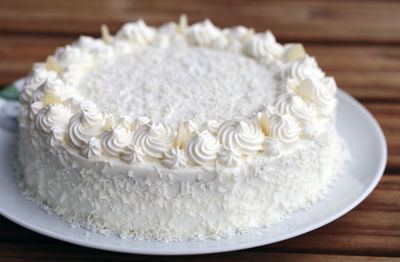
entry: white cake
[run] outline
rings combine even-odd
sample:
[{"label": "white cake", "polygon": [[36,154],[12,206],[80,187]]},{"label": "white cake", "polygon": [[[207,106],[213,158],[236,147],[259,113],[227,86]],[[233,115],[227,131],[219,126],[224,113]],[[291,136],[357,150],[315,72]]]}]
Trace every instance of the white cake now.
[{"label": "white cake", "polygon": [[306,54],[301,44],[278,44],[270,31],[259,33],[242,26],[220,29],[207,20],[188,26],[183,16],[179,23],[168,23],[158,28],[149,27],[142,20],[124,25],[115,36],[109,35],[107,28],[102,28],[102,40],[83,36],[75,43],[59,49],[43,63],[36,63],[25,81],[25,88],[21,96],[19,158],[24,168],[22,179],[26,191],[47,209],[74,224],[98,232],[142,239],[181,240],[225,237],[278,222],[295,211],[306,208],[323,197],[340,171],[347,154],[346,148],[335,131],[336,85],[333,77],[326,77],[314,58]]}]

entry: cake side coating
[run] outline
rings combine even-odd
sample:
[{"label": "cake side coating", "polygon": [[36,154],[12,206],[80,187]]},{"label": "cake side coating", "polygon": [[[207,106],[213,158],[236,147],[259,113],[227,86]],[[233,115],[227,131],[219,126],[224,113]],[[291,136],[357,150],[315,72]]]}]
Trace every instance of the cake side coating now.
[{"label": "cake side coating", "polygon": [[[35,64],[25,83],[25,90],[21,96],[19,157],[25,168],[23,180],[28,191],[49,209],[72,223],[104,233],[117,233],[124,237],[166,240],[198,239],[222,237],[277,222],[294,211],[308,206],[321,198],[339,172],[346,157],[346,147],[335,132],[336,85],[333,78],[325,76],[313,57],[308,56],[300,44],[279,45],[270,31],[255,34],[253,30],[243,27],[219,29],[208,20],[192,25],[169,23],[159,28],[152,28],[140,20],[126,25],[114,36],[104,34],[102,39],[83,37],[76,43],[60,49],[45,63]],[[219,99],[199,98],[203,90],[190,97],[190,89],[218,91],[218,87],[225,88],[227,101],[238,94],[237,107]],[[236,78],[222,70],[211,77],[208,73],[199,78],[189,73],[210,70],[217,62],[208,62],[214,56],[221,62],[220,69],[230,60],[231,70],[239,70]],[[107,95],[108,85],[113,85],[120,75],[119,84],[123,105],[109,105]],[[152,60],[160,66],[149,67],[152,71],[140,85],[141,73],[129,76],[129,70],[122,72],[117,68],[142,68]],[[241,90],[248,93],[248,106],[240,95]],[[249,74],[243,74],[243,65],[250,65]],[[195,55],[192,59],[184,59],[185,52]],[[165,103],[162,108],[152,109],[158,102]],[[196,59],[197,52],[209,58]],[[161,78],[176,71],[176,76]],[[186,77],[184,71],[184,64],[188,64]],[[187,88],[188,94],[178,98]],[[155,97],[157,90],[164,96]],[[173,70],[168,71],[168,60]],[[193,102],[183,104],[186,98]]]}]

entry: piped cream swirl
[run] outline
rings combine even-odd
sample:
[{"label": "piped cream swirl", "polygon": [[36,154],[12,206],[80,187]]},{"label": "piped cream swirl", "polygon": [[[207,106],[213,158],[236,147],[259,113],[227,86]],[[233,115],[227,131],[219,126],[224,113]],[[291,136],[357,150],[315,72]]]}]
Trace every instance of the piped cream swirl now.
[{"label": "piped cream swirl", "polygon": [[119,39],[127,40],[142,46],[146,45],[153,41],[156,35],[156,33],[155,29],[148,26],[145,23],[142,19],[138,20],[139,21],[124,24],[122,28],[118,32],[115,36]]},{"label": "piped cream swirl", "polygon": [[311,57],[307,55],[303,57],[295,60],[288,65],[286,69],[281,72],[281,78],[282,80],[288,78],[296,79],[299,82],[309,78],[314,79],[322,79],[325,75],[323,71],[319,68],[317,63],[314,57]]},{"label": "piped cream swirl", "polygon": [[37,65],[33,67],[33,68],[29,75],[25,78],[24,86],[24,90],[21,94],[20,99],[21,103],[24,104],[29,103],[30,99],[33,94],[34,91],[45,82],[47,78],[48,72],[44,67]]},{"label": "piped cream swirl", "polygon": [[56,50],[55,57],[56,62],[59,69],[60,70],[72,65],[77,66],[82,69],[86,69],[92,66],[93,62],[93,56],[87,52],[76,46],[68,45],[65,47],[59,48]]},{"label": "piped cream swirl", "polygon": [[299,138],[301,130],[298,123],[295,118],[288,114],[281,115],[279,114],[274,114],[269,120],[269,135],[277,139],[281,142],[285,144],[290,144],[296,142]]},{"label": "piped cream swirl", "polygon": [[218,161],[219,163],[228,167],[233,167],[239,165],[241,156],[241,154],[234,148],[223,146],[219,153],[218,154]]},{"label": "piped cream swirl", "polygon": [[336,105],[336,100],[335,96],[337,89],[336,83],[332,77],[327,77],[320,80],[308,79],[301,82],[297,90],[298,94],[306,100],[314,103],[318,109],[319,113],[322,115],[327,116],[332,114],[332,112]]},{"label": "piped cream swirl", "polygon": [[277,110],[280,114],[290,114],[299,120],[306,120],[311,121],[316,115],[316,113],[310,105],[304,102],[302,98],[294,94],[284,94],[277,98],[276,106]]},{"label": "piped cream swirl", "polygon": [[182,168],[186,167],[188,159],[183,150],[178,147],[171,148],[171,149],[165,153],[165,156],[162,162],[164,165],[171,169],[175,169]]},{"label": "piped cream swirl", "polygon": [[51,146],[55,146],[61,143],[64,139],[66,131],[65,126],[66,125],[58,125],[51,127],[50,131],[46,138],[46,142]]},{"label": "piped cream swirl", "polygon": [[92,137],[96,137],[100,135],[103,131],[105,124],[105,119],[103,113],[97,111],[97,109],[93,103],[86,103],[81,106],[82,110],[77,113],[73,116],[71,118],[68,125],[68,139],[71,144],[76,147],[80,148]]},{"label": "piped cream swirl", "polygon": [[103,152],[100,139],[99,139],[95,137],[91,137],[82,147],[80,151],[80,154],[85,157],[89,159],[100,156],[104,153]]},{"label": "piped cream swirl", "polygon": [[217,153],[219,149],[220,145],[218,141],[212,134],[205,130],[200,133],[195,132],[187,139],[185,143],[185,147],[184,147],[190,161],[197,165],[204,165],[209,163],[217,159]]},{"label": "piped cream swirl", "polygon": [[162,122],[151,122],[146,124],[143,124],[137,128],[134,134],[133,138],[134,144],[141,147],[146,155],[158,159],[163,158],[163,154],[171,148],[175,141],[175,133],[173,129],[168,125]]},{"label": "piped cream swirl", "polygon": [[61,104],[51,104],[53,105],[48,105],[43,108],[39,111],[37,116],[36,119],[36,128],[42,131],[47,134],[49,134],[52,128],[57,126],[61,126],[65,127],[71,115],[71,113],[69,109],[63,105]]},{"label": "piped cream swirl", "polygon": [[102,142],[102,146],[104,150],[105,153],[112,156],[119,156],[124,152],[124,148],[129,145],[132,141],[132,139],[133,133],[127,128],[121,125],[117,125],[117,126],[110,128],[112,129],[107,130],[102,134],[100,138]]},{"label": "piped cream swirl", "polygon": [[217,39],[222,36],[222,32],[219,28],[215,27],[209,19],[207,19],[201,23],[197,23],[191,26],[187,35],[188,42],[191,44],[201,46],[211,46],[212,43]]},{"label": "piped cream swirl", "polygon": [[121,159],[124,161],[128,163],[139,163],[144,161],[145,154],[141,148],[135,145],[130,145],[126,147],[126,149],[122,152]]},{"label": "piped cream swirl", "polygon": [[236,148],[240,152],[244,154],[249,154],[254,153],[262,149],[261,145],[264,139],[264,135],[260,126],[256,123],[250,120],[230,120],[222,123],[218,130],[217,137],[224,146]]},{"label": "piped cream swirl", "polygon": [[245,44],[244,49],[245,53],[251,56],[256,58],[267,57],[271,60],[273,60],[281,56],[284,50],[282,46],[276,40],[273,34],[269,30],[264,33],[260,33],[255,35]]},{"label": "piped cream swirl", "polygon": [[278,139],[274,137],[266,137],[263,144],[263,151],[266,153],[271,156],[276,156],[280,154],[282,146]]}]

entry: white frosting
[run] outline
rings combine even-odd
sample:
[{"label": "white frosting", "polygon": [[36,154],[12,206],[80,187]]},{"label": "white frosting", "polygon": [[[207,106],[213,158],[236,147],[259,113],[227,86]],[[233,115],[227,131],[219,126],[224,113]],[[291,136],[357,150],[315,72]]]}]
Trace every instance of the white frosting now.
[{"label": "white frosting", "polygon": [[197,165],[203,165],[208,163],[217,159],[217,153],[219,149],[220,145],[218,141],[212,134],[205,130],[200,133],[195,132],[189,137],[185,143],[185,150],[188,156],[188,159]]},{"label": "white frosting", "polygon": [[25,78],[24,85],[24,91],[21,93],[20,100],[22,104],[25,104],[29,102],[31,97],[32,96],[34,91],[46,81],[48,73],[46,69],[40,64],[36,64],[32,69],[29,75]]},{"label": "white frosting", "polygon": [[102,113],[96,111],[95,106],[92,105],[92,103],[84,103],[82,106],[82,110],[75,114],[70,120],[68,126],[68,138],[70,143],[76,147],[80,148],[92,137],[99,136],[103,131],[105,124],[105,119]]},{"label": "white frosting", "polygon": [[142,46],[150,43],[155,37],[156,33],[154,29],[146,25],[144,21],[140,19],[136,22],[130,23],[126,23],[117,34],[116,36],[119,40],[120,39],[126,40]]},{"label": "white frosting", "polygon": [[303,57],[298,59],[297,59],[290,63],[286,70],[282,71],[281,75],[281,79],[290,78],[294,79],[298,81],[302,81],[310,78],[313,79],[322,79],[325,75],[319,67],[314,57],[311,57],[307,55]]},{"label": "white frosting", "polygon": [[104,42],[102,39],[95,39],[91,37],[85,36],[81,36],[75,45],[81,49],[82,51],[86,52],[95,57],[109,57],[113,55],[114,51],[112,47]]},{"label": "white frosting", "polygon": [[279,155],[282,149],[282,146],[278,139],[274,137],[266,137],[263,144],[263,149],[267,154],[271,156],[275,156]]},{"label": "white frosting", "polygon": [[215,120],[208,120],[202,124],[202,129],[207,131],[214,135],[217,135],[218,130],[221,123],[221,121]]},{"label": "white frosting", "polygon": [[271,61],[277,58],[282,55],[283,51],[283,47],[278,43],[273,35],[269,30],[264,33],[256,34],[248,41],[244,47],[245,52],[249,55],[256,58],[260,58],[265,57]]},{"label": "white frosting", "polygon": [[124,148],[129,145],[132,141],[132,137],[133,135],[131,131],[125,127],[121,125],[117,125],[117,126],[105,131],[101,136],[102,144],[105,153],[112,156],[120,156],[123,151],[124,153]]},{"label": "white frosting", "polygon": [[[222,120],[240,117],[245,118],[255,112],[266,103],[274,103],[275,89],[267,87],[277,85],[273,72],[245,55],[234,54],[227,52],[191,46],[187,44],[179,48],[174,45],[167,48],[156,48],[152,46],[122,55],[116,55],[113,59],[102,60],[89,71],[77,87],[81,95],[97,104],[98,109],[118,115],[128,115],[135,119],[141,116],[146,116],[154,120],[161,120],[175,127],[180,120],[196,120],[200,124],[209,120]],[[136,92],[131,92],[133,87]],[[187,86],[191,86],[190,91]]]},{"label": "white frosting", "polygon": [[218,154],[218,162],[228,167],[233,167],[237,166],[240,162],[241,158],[241,155],[235,148],[231,147],[223,146],[221,151]]},{"label": "white frosting", "polygon": [[220,29],[207,20],[189,27],[182,18],[179,25],[171,23],[158,29],[147,26],[142,20],[124,25],[116,36],[107,36],[105,40],[83,37],[73,44],[59,49],[44,63],[35,65],[26,81],[25,88],[21,96],[19,157],[24,167],[23,182],[34,198],[45,204],[47,208],[71,222],[104,233],[116,233],[124,237],[170,240],[216,238],[247,231],[254,227],[267,226],[320,199],[336,176],[346,158],[346,149],[335,132],[336,84],[332,78],[325,76],[313,57],[307,56],[301,45],[279,45],[270,31],[254,35],[254,30],[243,27]]},{"label": "white frosting", "polygon": [[62,125],[56,125],[51,127],[49,132],[46,138],[46,142],[51,146],[55,146],[60,144],[60,143],[64,141],[65,133],[65,127]]},{"label": "white frosting", "polygon": [[130,145],[126,147],[125,151],[122,152],[121,159],[126,162],[131,163],[139,163],[144,161],[145,154],[141,148],[135,145]]},{"label": "white frosting", "polygon": [[40,110],[37,115],[36,120],[36,128],[42,131],[47,134],[50,133],[51,128],[53,127],[62,126],[64,129],[70,118],[71,114],[69,109],[65,107],[61,104],[54,104],[52,105],[48,105]]},{"label": "white frosting", "polygon": [[289,114],[279,115],[281,114],[274,114],[269,120],[269,135],[277,139],[281,142],[285,144],[290,144],[296,142],[299,138],[300,132],[301,130],[297,121]]},{"label": "white frosting", "polygon": [[276,104],[277,111],[281,114],[289,114],[293,116],[299,120],[306,120],[310,121],[314,118],[316,117],[316,113],[310,105],[305,102],[298,96],[294,94],[285,94],[279,97],[278,98]]},{"label": "white frosting", "polygon": [[174,130],[169,126],[162,122],[153,122],[146,124],[141,125],[143,126],[138,127],[134,134],[133,139],[134,144],[142,148],[143,152],[147,155],[153,158],[163,158],[163,154],[174,144],[175,138]]},{"label": "white frosting", "polygon": [[306,100],[313,102],[319,110],[320,114],[324,116],[330,115],[334,109],[336,105],[336,100],[335,96],[337,88],[336,84],[333,78],[327,77],[321,80],[307,79],[301,83],[298,89],[298,93]]},{"label": "white frosting", "polygon": [[39,101],[38,102],[34,102],[29,105],[29,116],[30,120],[35,120],[36,117],[39,112],[43,107],[43,102]]},{"label": "white frosting", "polygon": [[210,46],[213,42],[213,41],[222,36],[222,33],[220,29],[214,26],[210,20],[206,19],[204,22],[198,23],[195,24],[190,27],[187,36],[189,43],[194,45],[205,46]]},{"label": "white frosting", "polygon": [[83,157],[84,156],[89,159],[92,158],[101,156],[103,153],[103,152],[101,144],[101,140],[95,137],[91,137],[81,148],[80,153]]},{"label": "white frosting", "polygon": [[86,52],[84,52],[81,48],[73,46],[68,45],[68,46],[60,48],[57,49],[55,55],[56,62],[57,64],[60,68],[64,68],[71,65],[78,66],[82,69],[86,69],[90,67],[91,66],[93,61],[93,57],[90,53]]},{"label": "white frosting", "polygon": [[237,148],[241,152],[245,154],[249,154],[254,153],[262,149],[261,145],[264,139],[264,135],[262,131],[260,126],[256,123],[250,120],[233,120],[229,121],[225,121],[219,128],[217,136],[221,143],[222,144],[228,147]]},{"label": "white frosting", "polygon": [[162,162],[164,165],[171,169],[177,169],[186,167],[188,159],[187,158],[184,151],[177,147],[175,148],[171,148],[167,153],[166,151],[165,156]]}]

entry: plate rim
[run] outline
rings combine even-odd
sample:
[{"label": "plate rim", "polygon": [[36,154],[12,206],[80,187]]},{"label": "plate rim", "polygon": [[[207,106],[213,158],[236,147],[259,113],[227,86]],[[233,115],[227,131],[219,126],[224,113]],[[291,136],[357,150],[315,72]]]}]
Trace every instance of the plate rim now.
[{"label": "plate rim", "polygon": [[[140,248],[121,246],[111,246],[108,244],[100,243],[69,236],[64,236],[51,230],[29,223],[29,221],[13,216],[12,212],[8,213],[0,206],[0,215],[13,222],[23,227],[39,234],[72,244],[85,247],[108,251],[144,255],[194,255],[218,253],[246,249],[274,243],[289,239],[307,233],[330,223],[344,215],[361,203],[375,188],[383,176],[387,161],[387,143],[383,132],[377,121],[369,111],[360,102],[344,91],[338,88],[338,96],[350,103],[358,109],[357,111],[365,117],[374,129],[374,135],[376,135],[379,142],[380,150],[383,153],[378,156],[381,158],[377,167],[374,178],[358,197],[350,204],[345,206],[337,212],[313,224],[300,228],[288,233],[262,240],[253,241],[248,243],[240,243],[227,246],[219,246],[203,248],[194,248],[186,250],[159,250],[144,248]],[[37,205],[33,201],[32,205]],[[146,242],[151,240],[142,240]],[[21,83],[21,79],[17,81]]]}]

